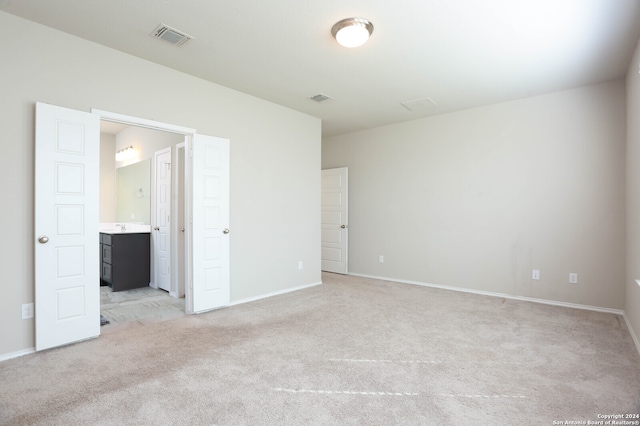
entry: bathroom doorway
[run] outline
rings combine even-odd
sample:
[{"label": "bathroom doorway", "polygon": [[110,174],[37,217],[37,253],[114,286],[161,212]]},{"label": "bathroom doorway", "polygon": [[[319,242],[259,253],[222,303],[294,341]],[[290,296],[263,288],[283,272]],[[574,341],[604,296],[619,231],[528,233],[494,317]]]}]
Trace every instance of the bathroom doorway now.
[{"label": "bathroom doorway", "polygon": [[[194,129],[93,109],[89,113],[37,101],[35,131],[36,187],[34,215],[37,240],[34,270],[36,274],[35,284],[36,334],[36,350],[40,351],[99,336],[100,332],[100,279],[117,282],[108,275],[118,268],[100,268],[111,263],[114,247],[131,247],[127,244],[113,244],[107,234],[99,232],[99,198],[94,195],[99,189],[100,147],[100,119],[179,134],[185,137],[185,217],[189,219],[185,227],[185,310],[187,314],[199,313],[228,306],[230,299],[229,171],[230,155],[229,139],[198,134]],[[138,260],[139,248],[130,255],[122,257]],[[150,247],[149,233],[144,241],[137,247]],[[133,264],[132,271],[144,271]],[[100,244],[110,247],[100,251]],[[69,277],[73,277],[71,289]]]},{"label": "bathroom doorway", "polygon": [[[184,227],[184,162],[185,136],[181,134],[101,120],[100,149],[100,227],[119,230],[149,232],[150,247],[149,281],[146,286],[122,291],[112,291],[112,286],[101,285],[101,313],[110,326],[104,329],[131,322],[156,322],[185,315],[184,267],[185,263]],[[166,199],[159,203],[158,180],[165,184],[158,175],[158,167],[165,167],[170,174],[169,188],[165,188]],[[167,223],[159,224],[158,219],[161,215],[156,209],[158,205],[169,209],[161,214],[168,219]],[[156,164],[158,151],[165,152],[161,165]],[[124,158],[118,153],[129,152],[129,157]],[[169,241],[165,247],[160,240]],[[163,234],[156,230],[162,226]],[[164,248],[162,255],[159,248]]]}]

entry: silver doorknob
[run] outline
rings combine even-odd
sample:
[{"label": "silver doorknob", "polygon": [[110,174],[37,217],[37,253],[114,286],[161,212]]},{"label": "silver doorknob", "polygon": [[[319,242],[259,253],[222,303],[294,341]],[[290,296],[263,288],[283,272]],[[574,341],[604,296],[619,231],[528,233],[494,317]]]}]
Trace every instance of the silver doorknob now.
[{"label": "silver doorknob", "polygon": [[185,232],[185,228],[183,228],[185,227],[181,228],[181,232]]},{"label": "silver doorknob", "polygon": [[223,231],[224,234],[227,234],[231,231],[227,228],[225,228]]},{"label": "silver doorknob", "polygon": [[158,231],[161,229],[158,227],[154,227],[154,230]]},{"label": "silver doorknob", "polygon": [[346,228],[346,225],[342,224],[344,225],[341,225],[341,228],[344,228],[342,229]]},{"label": "silver doorknob", "polygon": [[46,236],[41,236],[38,238],[38,242],[42,244],[46,244],[49,240],[50,239]]}]

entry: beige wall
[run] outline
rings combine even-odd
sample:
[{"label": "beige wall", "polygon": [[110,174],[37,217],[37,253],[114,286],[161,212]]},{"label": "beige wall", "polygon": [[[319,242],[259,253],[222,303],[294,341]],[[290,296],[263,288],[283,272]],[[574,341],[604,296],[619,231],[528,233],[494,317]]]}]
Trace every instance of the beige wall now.
[{"label": "beige wall", "polygon": [[[609,83],[494,105],[323,139],[322,168],[349,166],[349,270],[353,273],[615,309],[624,308],[625,86],[623,80]],[[569,272],[579,273],[579,285],[568,284]],[[533,268],[541,270],[540,281],[530,280]],[[378,255],[384,255],[384,263],[378,263]]]},{"label": "beige wall", "polygon": [[[640,66],[640,42],[637,46],[627,74],[627,145],[626,158],[627,208],[626,212],[627,226],[627,253],[625,288],[626,292],[625,303],[625,313],[634,331],[636,339],[640,338],[640,287],[635,281],[640,278],[640,76],[639,72]],[[636,340],[636,344],[640,346],[640,342]]]},{"label": "beige wall", "polygon": [[99,205],[99,222],[115,222],[116,215],[115,192],[115,146],[116,140],[115,135],[100,133],[100,165],[99,194],[100,198]]},{"label": "beige wall", "polygon": [[[34,301],[34,179],[34,104],[39,101],[84,111],[95,108],[197,129],[199,133],[228,138],[231,142],[230,186],[231,208],[231,297],[233,301],[320,282],[320,123],[318,119],[95,44],[37,24],[0,12],[0,26],[13,37],[0,40],[0,56],[3,60],[0,88],[0,114],[3,126],[2,144],[9,155],[0,156],[0,173],[4,182],[2,194],[12,207],[0,209],[0,221],[6,225],[0,248],[3,294],[0,300],[0,356],[17,353],[34,347],[34,320],[21,320],[21,304]],[[299,260],[304,261],[304,270],[297,270]]]}]

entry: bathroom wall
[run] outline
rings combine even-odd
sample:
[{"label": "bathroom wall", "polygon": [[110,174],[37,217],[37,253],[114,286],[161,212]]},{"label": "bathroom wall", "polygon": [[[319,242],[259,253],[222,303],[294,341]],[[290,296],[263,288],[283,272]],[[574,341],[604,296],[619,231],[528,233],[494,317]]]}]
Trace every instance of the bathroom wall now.
[{"label": "bathroom wall", "polygon": [[99,187],[99,217],[100,222],[107,222],[111,223],[116,221],[115,187],[115,154],[116,138],[113,134],[100,133],[100,164]]}]

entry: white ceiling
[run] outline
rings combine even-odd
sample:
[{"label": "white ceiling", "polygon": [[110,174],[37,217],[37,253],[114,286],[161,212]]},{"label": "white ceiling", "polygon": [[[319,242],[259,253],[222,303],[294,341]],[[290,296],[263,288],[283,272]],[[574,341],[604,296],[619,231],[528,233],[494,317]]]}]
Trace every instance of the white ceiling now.
[{"label": "white ceiling", "polygon": [[[316,1],[282,0],[239,1],[206,0],[0,0],[0,9],[104,45],[309,114],[322,119],[323,136],[330,136],[392,123],[616,79],[625,75],[640,33],[640,1],[632,0],[331,0]],[[365,17],[375,25],[370,42],[359,48],[349,49],[337,45],[330,33],[331,26],[339,20],[354,16]],[[148,36],[161,22],[196,37],[180,48]],[[438,106],[421,111],[408,111],[401,102],[430,97]],[[318,104],[308,98],[320,92],[334,98]]]},{"label": "white ceiling", "polygon": [[100,132],[103,133],[117,135],[121,131],[129,127],[128,125],[120,123],[101,120],[100,123]]}]

